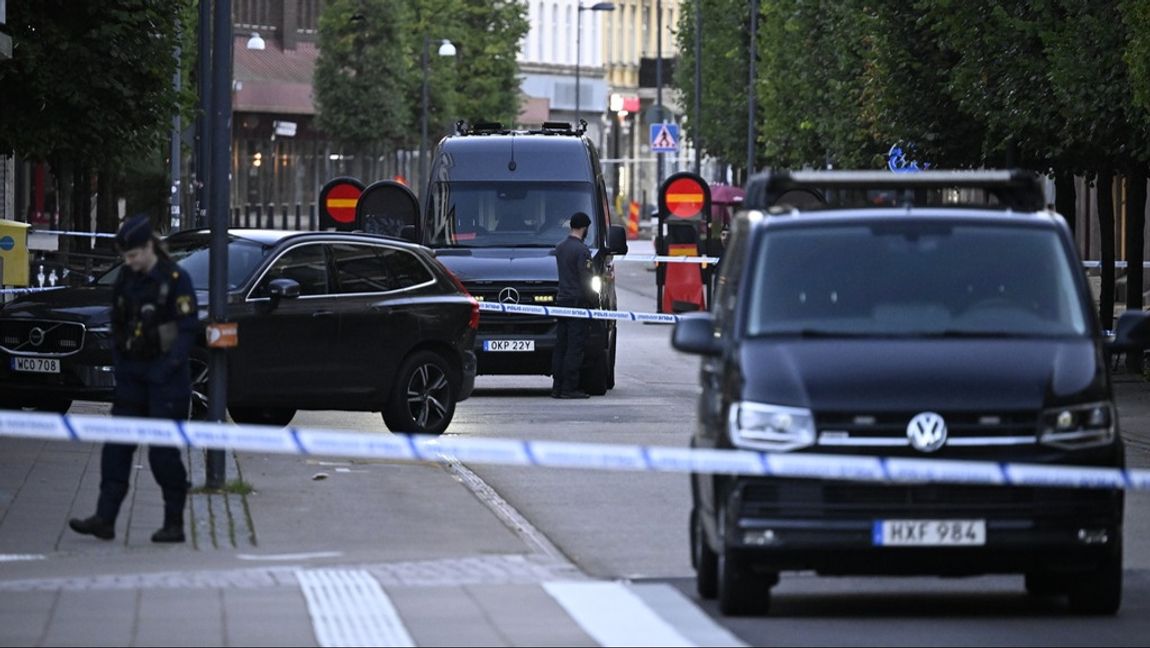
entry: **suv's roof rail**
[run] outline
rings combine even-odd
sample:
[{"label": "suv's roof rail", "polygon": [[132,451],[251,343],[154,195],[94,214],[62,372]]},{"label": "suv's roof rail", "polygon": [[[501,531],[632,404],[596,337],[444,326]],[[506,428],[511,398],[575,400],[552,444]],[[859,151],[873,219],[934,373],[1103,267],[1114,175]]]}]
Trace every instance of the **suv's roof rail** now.
[{"label": "suv's roof rail", "polygon": [[752,176],[749,180],[743,205],[744,209],[767,209],[775,205],[786,193],[798,191],[821,201],[825,190],[901,190],[907,193],[913,205],[913,191],[923,189],[972,189],[983,190],[995,197],[1000,205],[1014,210],[1033,212],[1043,210],[1046,206],[1045,195],[1037,173],[1015,169],[1011,170],[939,171],[927,171],[912,173],[894,173],[887,171],[775,171]]}]

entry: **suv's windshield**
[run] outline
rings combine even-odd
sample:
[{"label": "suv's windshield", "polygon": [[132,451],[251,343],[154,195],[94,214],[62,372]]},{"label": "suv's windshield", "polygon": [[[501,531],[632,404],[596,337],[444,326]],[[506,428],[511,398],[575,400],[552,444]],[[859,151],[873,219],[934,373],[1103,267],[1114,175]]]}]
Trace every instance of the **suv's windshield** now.
[{"label": "suv's windshield", "polygon": [[590,182],[486,182],[451,181],[435,183],[428,198],[426,242],[433,247],[554,247],[567,235],[569,220],[574,213],[583,212],[592,217],[592,225],[587,237],[588,241],[596,241],[595,192]]},{"label": "suv's windshield", "polygon": [[910,222],[892,225],[816,227],[768,232],[757,257],[748,323],[748,335],[869,336],[1080,336],[1087,332],[1086,314],[1074,278],[1072,265],[1056,233],[1044,229],[1005,226],[941,225]]},{"label": "suv's windshield", "polygon": [[[209,286],[209,252],[210,236],[182,237],[178,240],[168,241],[167,248],[170,256],[189,274],[193,284],[198,290],[207,290]],[[237,288],[245,282],[267,255],[271,248],[255,242],[241,239],[231,239],[228,246],[228,281],[229,289]],[[99,278],[96,283],[102,285],[114,285],[121,266],[118,264]]]}]

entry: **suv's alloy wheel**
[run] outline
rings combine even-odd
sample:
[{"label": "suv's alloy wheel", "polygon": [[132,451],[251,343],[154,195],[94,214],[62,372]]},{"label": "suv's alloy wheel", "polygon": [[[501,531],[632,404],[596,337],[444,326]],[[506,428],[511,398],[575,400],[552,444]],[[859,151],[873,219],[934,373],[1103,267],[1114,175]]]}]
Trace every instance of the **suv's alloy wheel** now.
[{"label": "suv's alloy wheel", "polygon": [[430,351],[419,351],[407,359],[399,373],[395,388],[383,417],[388,428],[395,432],[405,432],[429,434],[442,434],[452,420],[455,407],[455,386],[452,380],[452,370],[442,356]]}]

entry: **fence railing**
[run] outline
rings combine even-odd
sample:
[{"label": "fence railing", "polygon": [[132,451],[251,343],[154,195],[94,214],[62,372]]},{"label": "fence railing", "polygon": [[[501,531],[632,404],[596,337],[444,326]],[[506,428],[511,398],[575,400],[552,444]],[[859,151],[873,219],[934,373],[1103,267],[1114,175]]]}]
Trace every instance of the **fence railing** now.
[{"label": "fence railing", "polygon": [[308,204],[305,209],[303,204],[297,203],[293,205],[269,203],[270,204],[247,204],[241,207],[233,207],[231,211],[231,227],[256,228],[302,231],[313,231],[318,229],[317,205],[313,203]]}]

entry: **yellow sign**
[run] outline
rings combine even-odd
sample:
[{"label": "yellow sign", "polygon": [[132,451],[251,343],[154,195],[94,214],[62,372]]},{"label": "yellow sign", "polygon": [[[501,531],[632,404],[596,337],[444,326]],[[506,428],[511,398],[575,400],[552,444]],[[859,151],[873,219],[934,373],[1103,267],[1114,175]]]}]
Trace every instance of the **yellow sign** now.
[{"label": "yellow sign", "polygon": [[29,224],[6,220],[0,220],[0,285],[23,287],[29,285],[29,261],[27,244]]}]

